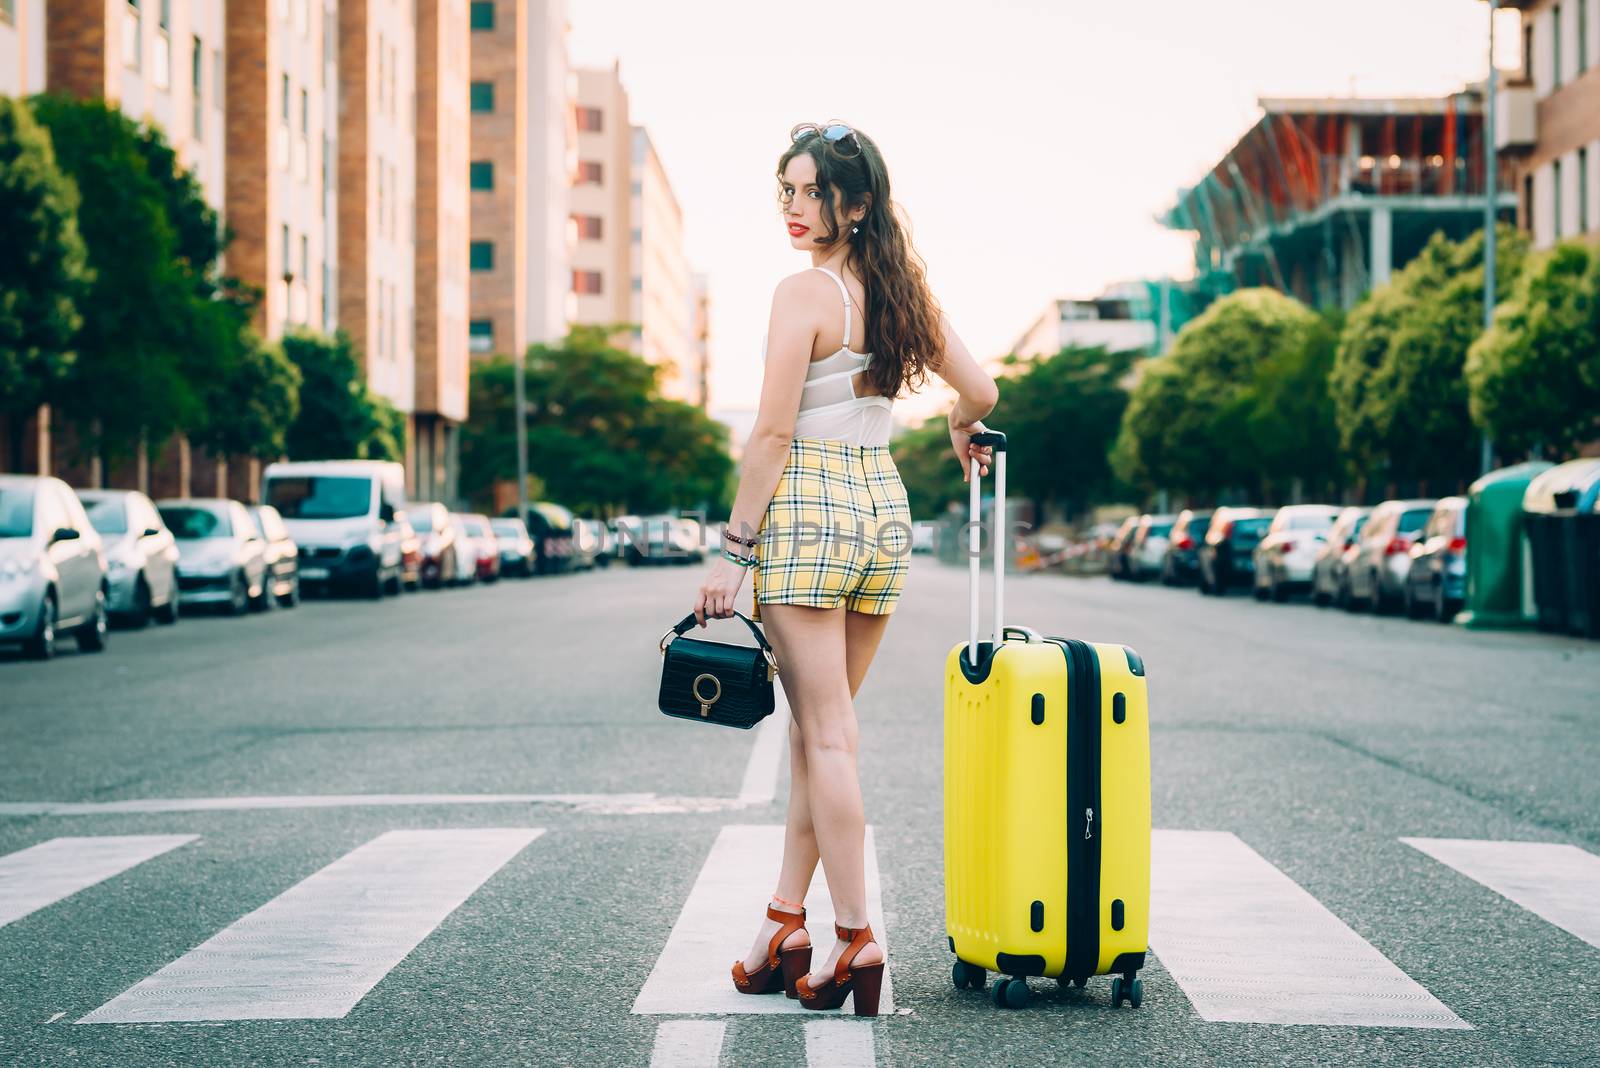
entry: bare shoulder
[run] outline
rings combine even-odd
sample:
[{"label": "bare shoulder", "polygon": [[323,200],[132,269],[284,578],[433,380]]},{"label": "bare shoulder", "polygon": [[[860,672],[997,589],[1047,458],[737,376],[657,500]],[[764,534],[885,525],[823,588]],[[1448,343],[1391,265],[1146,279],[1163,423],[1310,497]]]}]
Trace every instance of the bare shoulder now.
[{"label": "bare shoulder", "polygon": [[821,324],[825,313],[829,293],[837,297],[833,284],[821,271],[804,270],[785,277],[778,282],[774,292],[771,313],[772,324],[778,328],[798,329],[815,328]]},{"label": "bare shoulder", "polygon": [[774,297],[775,302],[798,300],[804,301],[821,300],[829,293],[836,293],[836,286],[823,272],[815,269],[806,269],[787,276],[780,280],[775,290]]}]

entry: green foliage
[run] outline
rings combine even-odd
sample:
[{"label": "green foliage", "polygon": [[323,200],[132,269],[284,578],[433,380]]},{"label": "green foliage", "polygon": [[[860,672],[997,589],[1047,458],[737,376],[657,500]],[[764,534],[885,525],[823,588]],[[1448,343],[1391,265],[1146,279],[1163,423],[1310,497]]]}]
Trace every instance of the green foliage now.
[{"label": "green foliage", "polygon": [[1335,310],[1323,314],[1258,364],[1246,422],[1247,438],[1252,442],[1263,483],[1263,500],[1285,499],[1287,486],[1299,479],[1314,493],[1331,496],[1344,479],[1333,401],[1329,391],[1329,376],[1339,341],[1342,315]]},{"label": "green foliage", "polygon": [[1585,242],[1562,243],[1530,259],[1509,300],[1497,307],[1493,327],[1470,348],[1465,369],[1473,420],[1488,430],[1501,450],[1518,452],[1542,447],[1557,456],[1570,456],[1579,444],[1600,436],[1600,251]]},{"label": "green foliage", "polygon": [[370,394],[349,337],[342,329],[332,338],[304,331],[289,332],[282,339],[282,351],[300,374],[299,411],[286,433],[286,450],[291,460],[343,459],[402,459],[404,451],[404,420],[387,401]]},{"label": "green foliage", "polygon": [[[1483,329],[1483,240],[1481,232],[1459,243],[1436,233],[1421,253],[1351,314],[1352,330],[1335,359],[1334,390],[1340,434],[1359,474],[1405,480],[1437,480],[1446,484],[1471,477],[1477,470],[1476,431],[1469,412],[1464,367],[1468,349]],[[1508,292],[1520,271],[1527,252],[1526,237],[1504,225],[1497,232],[1496,291]]]},{"label": "green foliage", "polygon": [[[891,452],[905,488],[914,520],[935,519],[943,515],[952,502],[965,510],[970,494],[951,443],[948,419],[942,416],[928,419],[893,439]],[[1012,429],[992,417],[983,421],[1008,431],[1008,443]],[[1010,461],[1008,456],[1008,483],[1012,483]],[[1014,495],[1013,485],[1008,485],[1008,498]],[[1001,386],[1001,398],[1005,398],[1005,385]]]},{"label": "green foliage", "polygon": [[[227,371],[210,382],[206,391],[206,411],[213,416],[189,435],[191,442],[205,446],[214,455],[246,455],[269,461],[284,456],[288,448],[288,433],[300,410],[301,372],[278,344],[267,344],[246,327],[241,331],[235,326],[233,333],[241,342]],[[226,314],[225,305],[217,304],[218,317]]]},{"label": "green foliage", "polygon": [[27,106],[14,98],[0,97],[0,233],[5,234],[5,254],[0,256],[0,412],[14,416],[12,427],[20,435],[22,417],[52,397],[68,376],[74,358],[73,342],[81,323],[80,310],[92,277],[77,223],[78,193],[75,184],[58,168],[49,134],[37,124]]},{"label": "green foliage", "polygon": [[196,424],[202,415],[201,398],[193,367],[184,367],[184,343],[195,334],[193,285],[177,253],[176,236],[167,214],[165,191],[148,169],[138,126],[103,100],[83,101],[46,94],[30,99],[36,117],[50,132],[61,168],[74,179],[81,195],[78,218],[95,282],[80,306],[94,310],[83,317],[76,344],[78,354],[61,401],[62,409],[77,422],[88,447],[111,457],[128,455],[142,438],[159,443],[176,429]]},{"label": "green foliage", "polygon": [[[1129,401],[1123,423],[1124,438],[1113,447],[1119,475],[1151,488],[1159,486],[1210,498],[1229,487],[1258,486],[1264,472],[1297,473],[1303,458],[1296,451],[1295,433],[1269,409],[1274,386],[1263,396],[1264,382],[1288,370],[1304,377],[1306,363],[1314,364],[1316,316],[1292,298],[1264,288],[1243,289],[1218,300],[1180,332],[1169,355],[1149,362]],[[1263,456],[1263,449],[1276,450],[1277,455]]]},{"label": "green foliage", "polygon": [[[693,406],[658,396],[657,370],[641,358],[609,344],[605,327],[575,327],[559,345],[532,345],[524,355],[529,467],[550,497],[579,512],[594,514],[614,510],[642,514],[707,504],[712,514],[726,514],[731,499],[727,430]],[[499,357],[473,365],[468,423],[461,429],[461,492],[479,502],[489,501],[495,480],[515,478],[514,365],[508,357]]]}]

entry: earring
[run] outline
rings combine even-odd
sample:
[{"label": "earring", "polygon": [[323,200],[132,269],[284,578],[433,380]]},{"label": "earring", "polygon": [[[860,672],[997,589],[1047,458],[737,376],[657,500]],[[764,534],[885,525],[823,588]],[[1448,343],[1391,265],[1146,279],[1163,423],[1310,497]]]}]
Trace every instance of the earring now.
[{"label": "earring", "polygon": [[856,226],[852,226],[852,231],[851,229],[852,234],[854,234],[858,232],[858,227]]}]

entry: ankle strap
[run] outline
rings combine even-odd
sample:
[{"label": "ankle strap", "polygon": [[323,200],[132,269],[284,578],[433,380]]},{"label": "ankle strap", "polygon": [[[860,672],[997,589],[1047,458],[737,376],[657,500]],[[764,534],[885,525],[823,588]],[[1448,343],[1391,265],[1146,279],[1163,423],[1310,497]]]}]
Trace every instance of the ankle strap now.
[{"label": "ankle strap", "polygon": [[835,933],[838,940],[848,942],[846,949],[841,954],[836,963],[835,972],[835,982],[843,984],[846,975],[851,969],[856,957],[864,946],[875,941],[870,925],[854,929],[844,927],[835,922]]}]

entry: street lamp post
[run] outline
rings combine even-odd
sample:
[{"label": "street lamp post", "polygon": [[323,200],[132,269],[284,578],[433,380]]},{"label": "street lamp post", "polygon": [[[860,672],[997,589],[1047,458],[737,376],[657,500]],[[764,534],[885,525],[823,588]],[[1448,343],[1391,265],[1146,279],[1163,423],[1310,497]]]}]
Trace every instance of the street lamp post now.
[{"label": "street lamp post", "polygon": [[[1484,125],[1486,169],[1485,178],[1486,189],[1484,263],[1485,269],[1484,294],[1484,327],[1486,332],[1492,326],[1496,296],[1497,154],[1495,122],[1497,102],[1497,69],[1495,59],[1495,22],[1499,5],[1498,0],[1489,0],[1489,63]],[[1492,463],[1492,442],[1486,430],[1481,439],[1480,474],[1488,473]]]},{"label": "street lamp post", "polygon": [[515,444],[517,464],[517,486],[518,518],[525,523],[529,522],[527,491],[528,476],[525,379],[526,350],[513,359],[514,370]]}]

